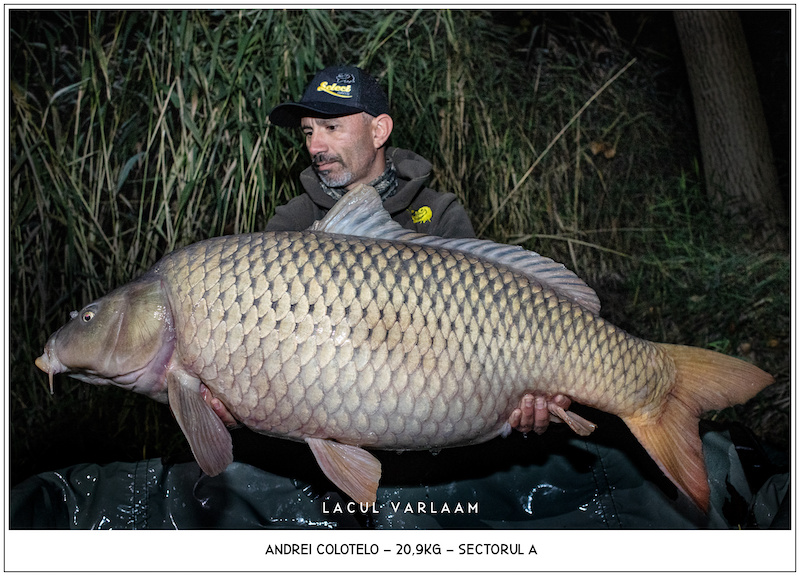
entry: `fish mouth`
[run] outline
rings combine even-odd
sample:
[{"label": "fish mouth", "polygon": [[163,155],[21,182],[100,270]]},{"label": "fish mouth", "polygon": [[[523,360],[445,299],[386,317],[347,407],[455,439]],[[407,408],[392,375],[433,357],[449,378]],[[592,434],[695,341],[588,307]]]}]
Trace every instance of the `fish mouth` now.
[{"label": "fish mouth", "polygon": [[53,378],[55,374],[66,371],[66,367],[61,363],[53,352],[51,346],[48,344],[45,348],[43,355],[35,359],[35,364],[39,369],[48,374],[49,384],[49,389],[52,396],[54,393],[54,387]]}]

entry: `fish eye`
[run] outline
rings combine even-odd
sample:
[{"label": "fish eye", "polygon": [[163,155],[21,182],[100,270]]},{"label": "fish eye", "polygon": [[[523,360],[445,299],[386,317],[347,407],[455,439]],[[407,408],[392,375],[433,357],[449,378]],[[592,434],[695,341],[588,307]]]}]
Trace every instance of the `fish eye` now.
[{"label": "fish eye", "polygon": [[88,322],[92,320],[95,315],[94,311],[90,310],[85,310],[82,314],[82,318],[83,322]]}]

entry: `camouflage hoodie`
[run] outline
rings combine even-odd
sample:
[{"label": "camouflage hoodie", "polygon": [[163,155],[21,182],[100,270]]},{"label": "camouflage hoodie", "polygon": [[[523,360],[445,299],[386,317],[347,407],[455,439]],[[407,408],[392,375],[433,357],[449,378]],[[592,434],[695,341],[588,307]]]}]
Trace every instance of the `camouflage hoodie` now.
[{"label": "camouflage hoodie", "polygon": [[[398,180],[398,189],[396,193],[384,201],[384,206],[394,219],[405,228],[428,234],[445,237],[474,237],[475,233],[465,210],[458,202],[453,193],[440,193],[424,186],[430,175],[432,165],[422,157],[408,150],[390,147],[386,151],[387,157],[393,161]],[[305,230],[316,220],[321,219],[336,201],[323,190],[313,168],[309,167],[301,173],[300,180],[306,192],[289,201],[286,205],[278,207],[274,216],[267,224],[265,231]]]}]

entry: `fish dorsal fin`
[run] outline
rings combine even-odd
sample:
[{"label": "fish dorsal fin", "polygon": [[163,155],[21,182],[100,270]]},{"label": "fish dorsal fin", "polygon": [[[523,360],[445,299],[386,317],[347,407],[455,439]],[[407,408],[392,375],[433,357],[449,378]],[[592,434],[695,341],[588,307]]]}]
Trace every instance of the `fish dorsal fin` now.
[{"label": "fish dorsal fin", "polygon": [[320,468],[330,480],[356,502],[373,504],[376,500],[376,493],[381,474],[381,464],[374,456],[365,450],[355,446],[342,444],[331,440],[307,437],[306,441],[310,447]]},{"label": "fish dorsal fin", "polygon": [[443,238],[410,231],[395,222],[383,207],[380,197],[372,187],[360,185],[343,196],[322,220],[316,221],[308,230],[405,242],[463,252],[507,267],[553,290],[560,295],[579,304],[593,313],[599,313],[600,303],[596,293],[582,280],[562,264],[518,246],[513,246],[472,238]]}]

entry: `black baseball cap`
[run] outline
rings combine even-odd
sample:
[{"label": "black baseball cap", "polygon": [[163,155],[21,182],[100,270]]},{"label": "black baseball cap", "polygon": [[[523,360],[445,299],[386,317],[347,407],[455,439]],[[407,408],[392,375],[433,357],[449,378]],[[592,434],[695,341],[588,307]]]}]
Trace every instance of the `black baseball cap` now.
[{"label": "black baseball cap", "polygon": [[298,127],[302,117],[336,117],[365,112],[373,116],[389,113],[388,100],[383,90],[374,78],[359,68],[352,66],[330,66],[318,73],[307,87],[300,101],[280,104],[271,111],[269,119],[272,124],[287,127]]}]

